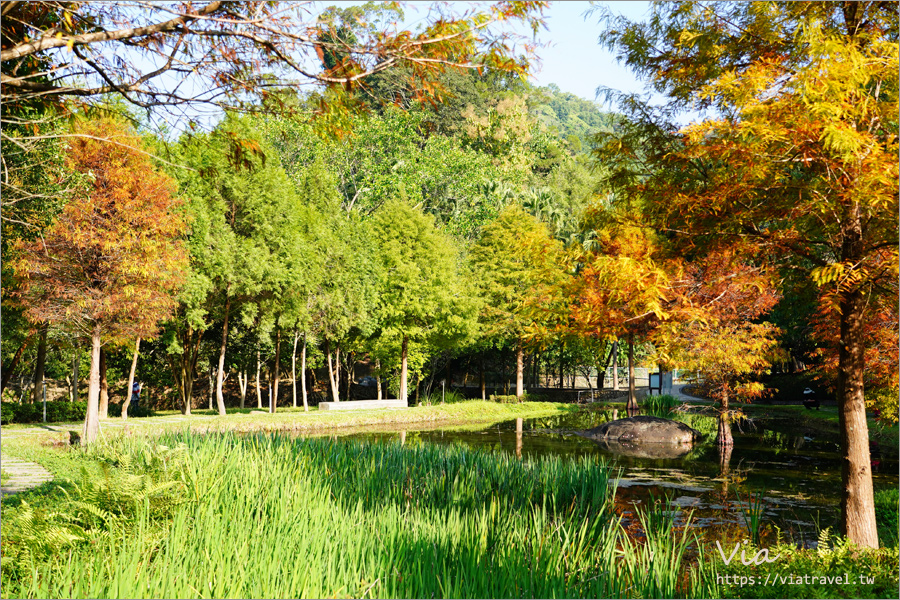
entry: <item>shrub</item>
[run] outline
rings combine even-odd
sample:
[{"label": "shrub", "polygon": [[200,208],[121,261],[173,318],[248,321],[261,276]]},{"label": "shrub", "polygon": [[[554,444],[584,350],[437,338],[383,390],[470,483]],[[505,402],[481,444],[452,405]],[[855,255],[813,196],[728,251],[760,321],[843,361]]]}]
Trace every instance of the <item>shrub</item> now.
[{"label": "shrub", "polygon": [[[150,407],[143,403],[136,405],[133,402],[128,409],[128,418],[138,418],[154,416],[155,412]],[[112,417],[121,417],[122,409],[122,405],[110,403],[108,409],[108,415]],[[249,413],[250,408],[245,411]]]},{"label": "shrub", "polygon": [[[2,424],[17,423],[34,423],[43,421],[43,403],[26,404],[10,403],[2,403]],[[48,401],[46,404],[47,422],[79,421],[85,419],[86,409],[86,402]]]},{"label": "shrub", "polygon": [[521,398],[520,398],[513,394],[505,395],[499,395],[491,394],[489,397],[489,401],[500,403],[505,403],[534,402],[544,402],[548,401],[546,397],[541,395],[532,395],[525,392]]},{"label": "shrub", "polygon": [[489,401],[493,402],[502,403],[516,403],[520,401],[518,397],[514,394],[506,395],[499,395],[491,394],[489,397]]},{"label": "shrub", "polygon": [[9,402],[2,402],[0,405],[0,424],[5,425],[11,423],[13,420],[15,413],[14,405]]},{"label": "shrub", "polygon": [[[819,534],[819,546],[814,549],[798,548],[792,544],[781,544],[768,548],[770,555],[779,557],[777,561],[763,566],[743,565],[738,556],[727,565],[721,564],[719,552],[714,548],[709,553],[716,558],[719,580],[730,574],[732,581],[742,581],[739,585],[720,585],[718,598],[892,598],[897,592],[897,548],[861,549],[841,538],[832,536],[827,528]],[[826,582],[823,578],[847,575],[847,581],[840,585]],[[754,556],[757,550],[753,545],[742,546],[748,557]]]}]

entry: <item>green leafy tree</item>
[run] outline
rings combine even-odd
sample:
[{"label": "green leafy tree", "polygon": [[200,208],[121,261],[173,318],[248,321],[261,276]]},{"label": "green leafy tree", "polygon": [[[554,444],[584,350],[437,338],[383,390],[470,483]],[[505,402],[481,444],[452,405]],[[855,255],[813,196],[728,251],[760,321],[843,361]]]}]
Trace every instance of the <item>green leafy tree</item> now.
[{"label": "green leafy tree", "polygon": [[400,367],[398,398],[407,399],[408,362],[411,352],[428,347],[445,348],[471,337],[475,332],[478,303],[469,293],[467,280],[461,266],[459,253],[451,238],[436,230],[433,218],[399,200],[389,200],[372,217],[371,230],[383,267],[375,313],[378,327],[377,336],[397,348]]},{"label": "green leafy tree", "polygon": [[[190,208],[195,223],[191,243],[193,275],[181,326],[198,335],[209,326],[210,318],[223,323],[216,379],[216,401],[220,415],[225,413],[223,385],[230,319],[246,304],[280,297],[302,274],[310,253],[300,232],[299,201],[294,187],[275,157],[269,159],[246,121],[228,117],[213,133],[187,137],[180,144],[181,160],[191,167],[191,171],[179,170],[182,193],[191,199]],[[183,343],[172,346],[172,352],[183,356],[180,366],[184,377],[192,376],[191,369],[185,369],[184,354],[189,349]],[[197,363],[195,356],[187,361]]]},{"label": "green leafy tree", "polygon": [[524,393],[524,356],[527,331],[540,328],[535,312],[526,310],[526,306],[538,304],[544,290],[560,283],[565,276],[562,245],[550,236],[547,226],[528,214],[520,206],[512,205],[501,212],[497,219],[484,227],[478,241],[471,249],[470,256],[484,301],[480,319],[483,335],[502,344],[511,344],[516,350],[516,395],[521,398]]}]

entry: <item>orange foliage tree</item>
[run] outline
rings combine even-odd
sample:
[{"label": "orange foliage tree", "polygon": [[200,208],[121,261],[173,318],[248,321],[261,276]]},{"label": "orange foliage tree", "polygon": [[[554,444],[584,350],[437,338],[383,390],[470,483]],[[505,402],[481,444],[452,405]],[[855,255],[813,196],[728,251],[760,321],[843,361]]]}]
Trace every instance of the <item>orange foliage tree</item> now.
[{"label": "orange foliage tree", "polygon": [[154,168],[137,135],[117,120],[79,120],[74,127],[76,136],[68,148],[68,167],[86,176],[87,186],[82,193],[77,193],[38,242],[20,242],[14,271],[19,279],[18,301],[24,306],[28,319],[60,325],[91,341],[91,362],[87,412],[81,440],[84,445],[95,440],[99,432],[100,355],[102,346],[154,335],[159,321],[168,317],[175,306],[174,293],[187,266],[187,256],[180,239],[186,227],[179,209],[180,201],[173,196],[174,182]]},{"label": "orange foliage tree", "polygon": [[596,338],[616,339],[628,338],[629,391],[627,409],[631,412],[637,409],[634,379],[634,338],[646,338],[660,322],[668,316],[664,307],[671,278],[669,270],[674,263],[667,263],[652,235],[645,228],[625,222],[614,222],[615,217],[602,211],[592,211],[586,218],[584,226],[592,232],[587,249],[579,253],[577,260],[579,267],[567,295],[570,299],[571,328],[578,334]]},{"label": "orange foliage tree", "polygon": [[[898,19],[895,2],[717,2],[658,3],[645,23],[634,23],[607,13],[603,40],[670,102],[657,112],[632,95],[622,105],[635,118],[600,143],[618,195],[639,200],[656,227],[677,239],[686,253],[711,244],[739,242],[752,244],[786,268],[803,273],[834,301],[829,330],[838,334],[836,373],[842,456],[842,532],[859,546],[878,547],[868,430],[865,411],[866,310],[880,295],[895,305],[898,270]],[[710,118],[676,131],[674,116],[686,107],[708,109]]]},{"label": "orange foliage tree", "polygon": [[730,424],[733,414],[729,407],[729,400],[736,396],[748,399],[761,395],[762,385],[747,382],[746,377],[766,370],[778,355],[777,327],[768,322],[754,322],[774,307],[779,298],[770,279],[762,269],[743,262],[732,248],[715,251],[686,265],[680,278],[671,282],[669,318],[657,327],[654,336],[658,360],[703,374],[713,396],[720,404],[717,443],[722,446],[733,446]]}]

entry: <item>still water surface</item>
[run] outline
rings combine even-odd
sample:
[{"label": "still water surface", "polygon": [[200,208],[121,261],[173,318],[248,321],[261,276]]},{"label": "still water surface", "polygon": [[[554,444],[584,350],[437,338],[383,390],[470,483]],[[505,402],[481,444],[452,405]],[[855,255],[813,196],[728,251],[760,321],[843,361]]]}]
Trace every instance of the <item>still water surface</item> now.
[{"label": "still water surface", "polygon": [[[426,443],[463,445],[478,451],[507,452],[523,457],[553,455],[577,457],[588,455],[606,460],[621,471],[616,496],[617,506],[627,517],[632,506],[661,498],[684,517],[691,515],[693,525],[723,540],[741,540],[747,536],[745,511],[749,495],[761,494],[764,499],[762,543],[773,543],[778,536],[805,546],[815,545],[818,529],[838,526],[841,473],[838,436],[804,428],[793,420],[782,418],[759,419],[733,430],[735,445],[729,456],[723,456],[711,439],[700,443],[686,456],[669,459],[644,458],[617,454],[582,436],[578,432],[606,423],[610,415],[600,411],[587,410],[569,415],[509,421],[489,426],[461,429],[457,426],[385,428],[375,431],[336,432],[331,435],[354,439],[409,444]],[[898,486],[898,462],[895,456],[882,456],[875,468],[875,488]]]}]

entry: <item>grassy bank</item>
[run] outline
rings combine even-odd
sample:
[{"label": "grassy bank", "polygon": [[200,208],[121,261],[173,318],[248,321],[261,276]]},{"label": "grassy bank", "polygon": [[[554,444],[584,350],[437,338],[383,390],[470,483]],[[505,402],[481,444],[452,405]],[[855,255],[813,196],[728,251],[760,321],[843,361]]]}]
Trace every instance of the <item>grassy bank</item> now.
[{"label": "grassy bank", "polygon": [[[114,426],[127,423],[130,429],[149,429],[157,432],[174,427],[192,426],[201,431],[308,430],[373,425],[452,421],[470,421],[474,422],[507,420],[516,418],[570,413],[578,410],[578,406],[544,402],[524,402],[516,404],[503,404],[476,400],[453,404],[411,407],[404,409],[387,409],[332,411],[319,411],[316,407],[307,412],[300,408],[279,408],[275,415],[249,408],[243,409],[230,408],[223,417],[210,410],[196,410],[189,417],[174,411],[159,412],[153,417],[130,419],[124,422],[118,418],[101,421],[101,428],[104,423]],[[3,427],[4,432],[32,428],[36,426],[27,424],[15,424]],[[80,425],[79,421],[52,425],[57,428]]]},{"label": "grassy bank", "polygon": [[297,439],[281,435],[169,434],[155,440],[122,437],[88,451],[66,451],[101,466],[95,473],[86,472],[52,503],[33,495],[31,504],[17,499],[4,499],[3,597],[635,597],[709,596],[712,591],[697,572],[685,578],[681,565],[690,537],[663,512],[644,515],[644,531],[637,543],[623,530],[612,508],[611,469],[596,460],[541,459],[520,461],[506,454],[486,454],[455,447],[372,444],[324,439]]}]

